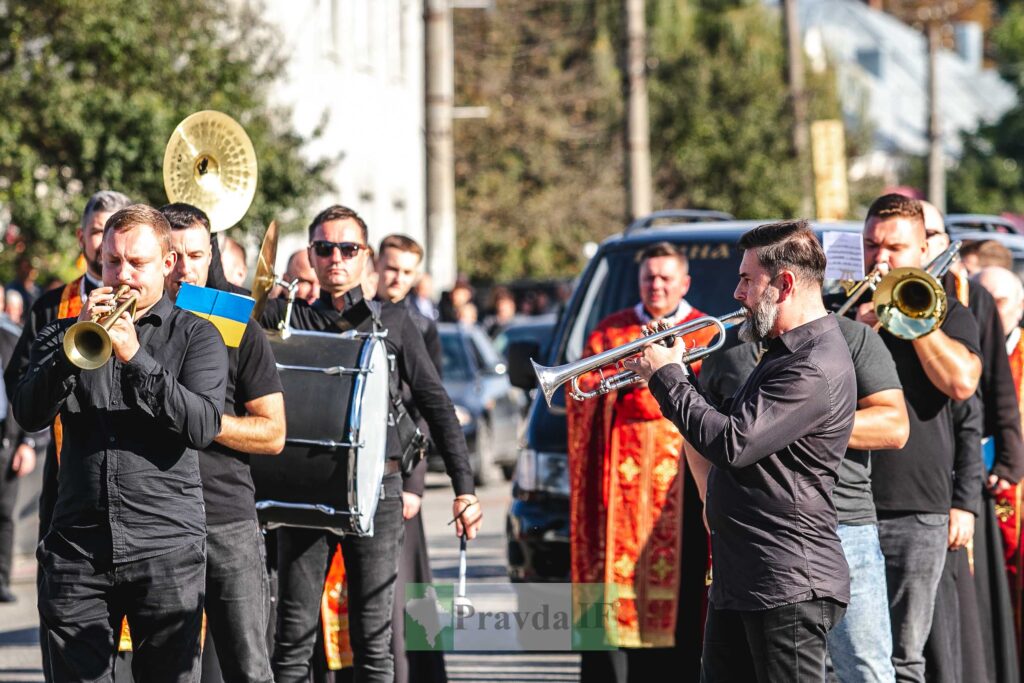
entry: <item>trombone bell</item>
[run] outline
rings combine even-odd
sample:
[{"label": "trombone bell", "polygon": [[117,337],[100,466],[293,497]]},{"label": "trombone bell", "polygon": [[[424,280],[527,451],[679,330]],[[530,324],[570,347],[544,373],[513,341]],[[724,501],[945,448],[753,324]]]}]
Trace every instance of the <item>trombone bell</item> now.
[{"label": "trombone bell", "polygon": [[898,338],[912,340],[928,334],[939,327],[945,319],[948,308],[948,300],[941,282],[926,271],[918,268],[897,268],[885,276],[879,283],[873,298],[875,312],[882,327]]}]

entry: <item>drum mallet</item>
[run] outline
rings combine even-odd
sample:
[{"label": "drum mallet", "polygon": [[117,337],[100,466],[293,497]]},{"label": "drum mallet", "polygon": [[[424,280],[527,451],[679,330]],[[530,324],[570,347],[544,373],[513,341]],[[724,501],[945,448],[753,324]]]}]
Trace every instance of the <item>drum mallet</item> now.
[{"label": "drum mallet", "polygon": [[454,607],[457,614],[467,616],[473,613],[474,609],[471,600],[466,597],[466,591],[465,586],[467,563],[466,559],[467,543],[467,537],[464,532],[460,537],[459,570],[459,576],[457,592],[454,601]]}]

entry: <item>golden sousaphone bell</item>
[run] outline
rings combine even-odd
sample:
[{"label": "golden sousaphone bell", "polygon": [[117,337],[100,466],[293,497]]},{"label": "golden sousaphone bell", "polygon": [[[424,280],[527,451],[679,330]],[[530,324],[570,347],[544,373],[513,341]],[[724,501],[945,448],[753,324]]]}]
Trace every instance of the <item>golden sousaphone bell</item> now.
[{"label": "golden sousaphone bell", "polygon": [[203,210],[210,219],[212,232],[223,231],[237,224],[246,213],[254,197],[257,184],[257,160],[252,143],[242,126],[229,116],[218,111],[204,110],[192,114],[179,123],[173,132],[166,146],[163,164],[164,184],[169,203],[183,202]]},{"label": "golden sousaphone bell", "polygon": [[130,315],[134,317],[137,300],[137,295],[130,292],[128,285],[121,285],[115,296],[115,300],[122,299],[115,309],[105,316],[94,321],[79,321],[70,326],[66,331],[63,342],[63,349],[69,361],[80,369],[89,370],[100,368],[108,362],[112,354],[112,345],[108,331],[126,310],[130,310]]}]

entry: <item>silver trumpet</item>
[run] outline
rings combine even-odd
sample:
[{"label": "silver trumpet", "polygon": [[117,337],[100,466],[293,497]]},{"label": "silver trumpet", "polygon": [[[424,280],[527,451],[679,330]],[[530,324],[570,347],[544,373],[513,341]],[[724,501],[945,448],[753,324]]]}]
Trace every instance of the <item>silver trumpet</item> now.
[{"label": "silver trumpet", "polygon": [[683,323],[653,333],[595,355],[558,366],[546,367],[531,360],[541,389],[549,406],[556,390],[562,385],[571,381],[570,396],[579,401],[590,399],[643,381],[641,377],[632,371],[624,370],[610,377],[602,377],[597,387],[588,392],[581,390],[578,383],[583,375],[606,366],[618,363],[638,354],[651,344],[660,343],[670,346],[679,337],[710,327],[717,327],[717,336],[709,346],[695,348],[686,352],[683,358],[683,363],[690,364],[706,357],[724,345],[726,330],[742,322],[747,315],[744,308],[718,318],[707,316]]}]

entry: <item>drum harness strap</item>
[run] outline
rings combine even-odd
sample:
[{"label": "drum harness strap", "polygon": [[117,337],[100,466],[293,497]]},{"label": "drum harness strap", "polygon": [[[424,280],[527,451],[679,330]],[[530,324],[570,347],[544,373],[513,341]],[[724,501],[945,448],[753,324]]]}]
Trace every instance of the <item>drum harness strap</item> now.
[{"label": "drum harness strap", "polygon": [[[388,425],[395,427],[401,450],[400,465],[403,476],[408,476],[426,454],[428,440],[408,411],[402,399],[395,355],[388,352],[388,382],[391,407],[388,418]],[[379,301],[363,299],[372,316],[373,330],[367,336],[385,337],[388,333],[381,319],[381,305]],[[339,315],[333,318],[335,325],[344,332],[355,331],[355,326],[343,316]]]}]

